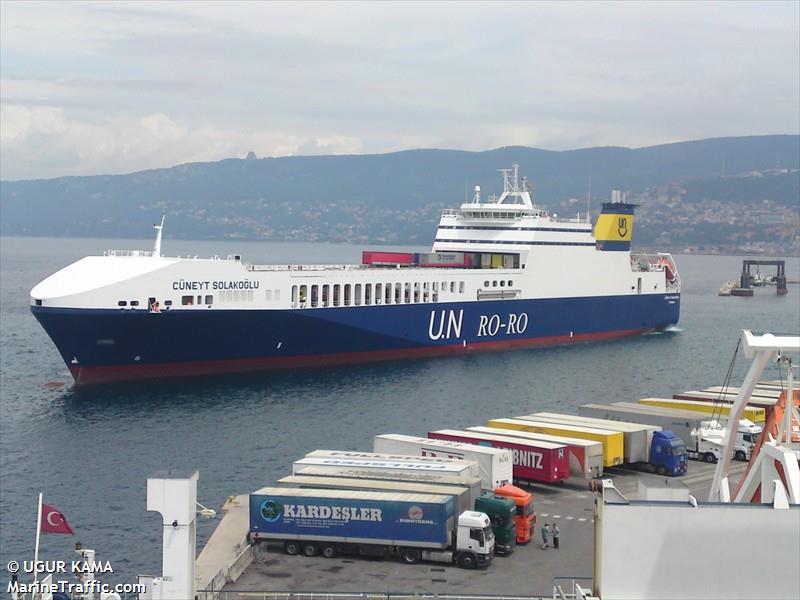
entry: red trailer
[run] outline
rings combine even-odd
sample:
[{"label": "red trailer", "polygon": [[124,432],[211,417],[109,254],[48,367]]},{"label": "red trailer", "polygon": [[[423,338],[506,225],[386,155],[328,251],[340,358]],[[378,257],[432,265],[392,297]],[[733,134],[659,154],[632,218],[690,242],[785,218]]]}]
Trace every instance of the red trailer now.
[{"label": "red trailer", "polygon": [[513,455],[513,474],[515,481],[544,482],[549,483],[566,480],[569,476],[569,453],[566,445],[543,441],[529,440],[507,436],[456,430],[439,430],[428,433],[428,438],[454,441],[511,450]]},{"label": "red trailer", "polygon": [[415,257],[415,253],[393,252],[377,251],[365,251],[362,251],[362,264],[367,265],[414,265],[416,262]]}]

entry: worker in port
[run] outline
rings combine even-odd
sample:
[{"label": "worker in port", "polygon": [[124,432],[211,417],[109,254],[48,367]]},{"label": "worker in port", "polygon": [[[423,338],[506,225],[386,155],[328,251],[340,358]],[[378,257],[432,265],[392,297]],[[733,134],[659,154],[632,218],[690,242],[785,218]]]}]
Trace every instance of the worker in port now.
[{"label": "worker in port", "polygon": [[560,531],[558,525],[554,522],[552,529],[553,547],[556,549],[560,548],[559,547],[559,541]]},{"label": "worker in port", "polygon": [[549,530],[549,526],[546,522],[542,526],[540,531],[542,540],[542,548],[546,550],[548,546]]}]

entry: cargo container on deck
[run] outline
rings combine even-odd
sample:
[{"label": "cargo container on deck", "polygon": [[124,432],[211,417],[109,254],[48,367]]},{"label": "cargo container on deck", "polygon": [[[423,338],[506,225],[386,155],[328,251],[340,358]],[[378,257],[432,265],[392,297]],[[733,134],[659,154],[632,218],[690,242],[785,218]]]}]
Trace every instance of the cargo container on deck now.
[{"label": "cargo container on deck", "polygon": [[513,482],[513,461],[511,451],[469,444],[464,444],[397,434],[374,435],[373,442],[373,448],[375,452],[390,455],[405,453],[412,457],[433,457],[446,460],[463,461],[477,464],[480,472],[472,474],[481,477],[483,489],[490,491],[502,486]]},{"label": "cargo container on deck", "polygon": [[[487,427],[470,427],[465,430],[480,433],[509,436],[531,441],[541,441],[564,445],[568,448],[570,473],[582,477],[589,478],[600,477],[603,473],[603,446],[601,442],[520,430],[497,426]],[[494,419],[495,423],[512,425],[525,423],[512,419]]]},{"label": "cargo container on deck", "polygon": [[285,551],[291,555],[302,553],[308,556],[321,555],[329,559],[341,553],[382,557],[397,556],[404,562],[411,564],[424,560],[457,564],[466,569],[489,564],[494,555],[494,538],[488,517],[484,514],[471,511],[456,515],[452,495],[435,495],[267,487],[250,494],[250,542],[255,543],[271,540],[283,542]]},{"label": "cargo container on deck", "polygon": [[508,423],[509,419],[499,420],[492,419],[488,423],[488,427],[500,427],[576,438],[601,442],[603,446],[603,467],[611,467],[623,464],[624,460],[624,450],[623,437],[621,433],[567,424],[559,424],[538,420],[528,416],[519,416],[512,419],[513,423]]},{"label": "cargo container on deck", "polygon": [[492,447],[511,451],[513,460],[513,478],[519,482],[541,482],[550,483],[563,481],[569,477],[569,459],[567,447],[563,444],[558,444],[542,441],[526,440],[503,435],[499,432],[494,434],[481,433],[472,431],[452,430],[438,430],[429,432],[428,438]]}]

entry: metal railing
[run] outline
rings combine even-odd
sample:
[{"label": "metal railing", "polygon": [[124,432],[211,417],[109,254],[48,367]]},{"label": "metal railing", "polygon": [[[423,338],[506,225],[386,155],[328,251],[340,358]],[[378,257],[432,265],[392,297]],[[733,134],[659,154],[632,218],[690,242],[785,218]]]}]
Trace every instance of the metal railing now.
[{"label": "metal railing", "polygon": [[196,593],[197,600],[427,600],[546,600],[541,596],[501,595],[477,594],[440,594],[425,592],[420,593],[402,592],[375,593],[363,592],[344,593],[328,592],[272,591],[232,590],[213,591],[209,590],[201,590]]},{"label": "metal railing", "polygon": [[153,257],[153,251],[129,250],[107,250],[104,252],[104,256],[123,257]]},{"label": "metal railing", "polygon": [[[593,577],[577,577],[561,576],[553,578],[553,600],[588,600],[595,597],[592,592],[591,585],[593,582]],[[580,584],[579,582],[589,582],[586,586]]]}]

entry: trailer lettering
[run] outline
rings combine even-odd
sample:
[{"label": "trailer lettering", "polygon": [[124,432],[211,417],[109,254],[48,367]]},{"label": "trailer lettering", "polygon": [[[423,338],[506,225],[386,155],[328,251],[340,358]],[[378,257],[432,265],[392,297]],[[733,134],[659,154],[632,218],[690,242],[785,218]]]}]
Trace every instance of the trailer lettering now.
[{"label": "trailer lettering", "polygon": [[542,461],[543,455],[540,453],[531,451],[512,449],[514,465],[526,467],[541,470],[542,468]]},{"label": "trailer lettering", "polygon": [[338,506],[303,505],[289,504],[283,506],[284,519],[305,519],[334,520],[347,522],[352,521],[371,521],[382,522],[382,509],[373,508]]}]

